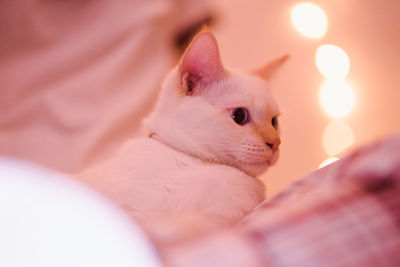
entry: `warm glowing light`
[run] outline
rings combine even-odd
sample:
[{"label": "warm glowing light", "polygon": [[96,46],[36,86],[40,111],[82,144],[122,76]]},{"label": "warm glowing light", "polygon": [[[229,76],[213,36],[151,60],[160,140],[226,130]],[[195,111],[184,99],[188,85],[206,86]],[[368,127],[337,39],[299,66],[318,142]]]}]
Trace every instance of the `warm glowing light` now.
[{"label": "warm glowing light", "polygon": [[326,152],[329,156],[333,156],[338,154],[342,152],[342,151],[350,146],[354,143],[354,134],[351,128],[347,124],[343,122],[338,120],[333,120],[325,129],[323,135],[323,146]]},{"label": "warm glowing light", "polygon": [[321,168],[326,166],[338,160],[340,158],[335,157],[331,157],[325,160],[320,164],[318,168]]},{"label": "warm glowing light", "polygon": [[347,82],[343,81],[330,80],[326,80],[321,86],[320,95],[320,103],[325,111],[330,117],[335,118],[339,118],[347,115],[352,109],[354,105],[355,99],[354,93],[352,88]]},{"label": "warm glowing light", "polygon": [[293,7],[291,11],[291,19],[294,26],[301,34],[307,37],[312,38],[319,38],[323,36],[326,32],[327,26],[327,18],[325,12],[318,6],[312,3],[301,3]]},{"label": "warm glowing light", "polygon": [[316,64],[318,69],[322,75],[329,79],[336,79],[340,80],[345,78],[349,71],[350,65],[350,61],[348,56],[344,50],[339,47],[334,45],[327,44],[319,46],[316,52],[315,57]]}]

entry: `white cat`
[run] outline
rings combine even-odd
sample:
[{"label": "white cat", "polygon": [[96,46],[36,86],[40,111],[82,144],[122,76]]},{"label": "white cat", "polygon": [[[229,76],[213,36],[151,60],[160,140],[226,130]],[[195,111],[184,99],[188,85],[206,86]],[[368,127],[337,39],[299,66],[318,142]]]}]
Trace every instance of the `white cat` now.
[{"label": "white cat", "polygon": [[265,81],[261,76],[266,77],[287,58],[283,57],[268,64],[258,72],[262,76],[225,69],[222,65],[216,39],[210,31],[203,31],[196,36],[184,54],[177,68],[171,71],[164,82],[161,95],[154,111],[146,121],[146,136],[127,143],[119,154],[109,161],[90,169],[79,175],[83,179],[116,202],[138,221],[147,221],[167,215],[186,214],[197,214],[218,225],[225,225],[235,223],[241,219],[264,199],[264,185],[256,177],[277,161],[280,141],[277,117],[279,113],[277,105],[271,96]]}]

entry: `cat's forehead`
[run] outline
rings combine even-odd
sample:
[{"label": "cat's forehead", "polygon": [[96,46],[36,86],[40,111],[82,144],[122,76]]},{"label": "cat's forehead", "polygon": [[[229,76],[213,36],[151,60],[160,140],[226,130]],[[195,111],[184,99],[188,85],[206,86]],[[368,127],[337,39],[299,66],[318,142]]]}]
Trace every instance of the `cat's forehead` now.
[{"label": "cat's forehead", "polygon": [[258,77],[250,74],[238,72],[233,72],[226,80],[224,83],[225,90],[225,100],[228,104],[236,106],[240,105],[249,108],[253,109],[257,111],[266,111],[270,113],[280,113],[277,106],[265,81]]}]

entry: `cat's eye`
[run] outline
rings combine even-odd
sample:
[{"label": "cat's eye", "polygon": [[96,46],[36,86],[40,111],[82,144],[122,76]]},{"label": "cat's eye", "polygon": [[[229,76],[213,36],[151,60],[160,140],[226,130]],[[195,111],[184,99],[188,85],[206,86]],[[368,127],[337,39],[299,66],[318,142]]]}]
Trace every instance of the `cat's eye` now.
[{"label": "cat's eye", "polygon": [[249,122],[249,113],[247,109],[245,108],[239,107],[241,108],[237,108],[233,109],[232,114],[232,118],[237,124],[242,125],[243,125]]},{"label": "cat's eye", "polygon": [[277,116],[275,116],[271,119],[271,123],[274,128],[277,129],[278,125],[278,120]]}]

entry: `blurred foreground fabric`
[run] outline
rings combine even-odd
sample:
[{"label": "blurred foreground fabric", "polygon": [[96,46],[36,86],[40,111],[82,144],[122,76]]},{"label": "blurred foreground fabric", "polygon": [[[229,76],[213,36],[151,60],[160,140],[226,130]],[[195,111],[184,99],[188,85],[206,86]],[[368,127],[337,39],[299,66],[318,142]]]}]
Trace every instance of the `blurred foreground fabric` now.
[{"label": "blurred foreground fabric", "polygon": [[32,160],[46,166],[68,172],[74,172],[95,160],[105,157],[123,141],[138,135],[140,131],[141,120],[149,111],[156,100],[161,81],[169,70],[176,62],[176,50],[173,45],[176,36],[209,16],[209,9],[206,1],[170,0],[61,1],[26,0],[22,1],[0,1],[0,154]]},{"label": "blurred foreground fabric", "polygon": [[62,174],[30,162],[0,156],[0,267],[87,267],[91,266],[102,267],[160,267],[162,264],[155,249],[152,245],[143,231],[122,211],[113,203],[90,188]]},{"label": "blurred foreground fabric", "polygon": [[168,266],[180,267],[185,266],[195,267],[199,266],[217,267],[250,266],[254,267],[303,266],[400,266],[400,136],[359,149],[335,163],[311,173],[275,197],[262,203],[236,228],[211,234],[205,237],[165,248],[163,253]]}]

